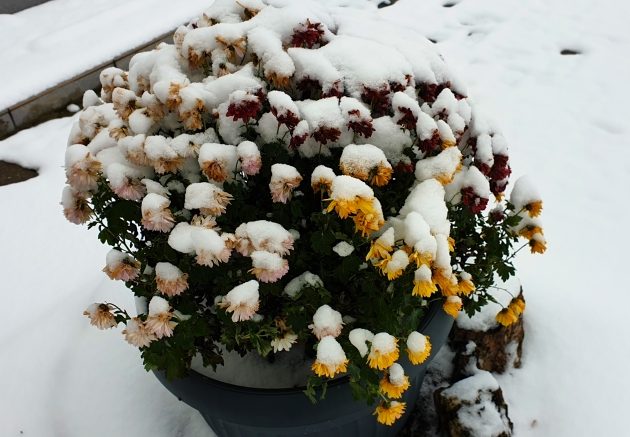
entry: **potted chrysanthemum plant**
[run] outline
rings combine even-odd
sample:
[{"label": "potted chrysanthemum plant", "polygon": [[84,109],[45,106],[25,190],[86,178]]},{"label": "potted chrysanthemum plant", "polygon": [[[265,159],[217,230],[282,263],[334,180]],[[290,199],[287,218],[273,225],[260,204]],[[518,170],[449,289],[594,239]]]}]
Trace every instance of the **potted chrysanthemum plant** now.
[{"label": "potted chrysanthemum plant", "polygon": [[[66,155],[67,182],[61,202],[68,220],[97,228],[99,239],[112,247],[103,270],[111,279],[123,281],[138,299],[138,312],[107,302],[92,304],[85,312],[92,324],[104,330],[122,324],[124,339],[139,349],[147,370],[155,370],[166,386],[199,410],[220,434],[235,432],[244,397],[252,393],[265,414],[246,413],[245,425],[270,434],[327,432],[331,427],[361,429],[362,434],[383,433],[407,411],[428,360],[444,342],[452,321],[462,308],[471,314],[493,298],[488,291],[498,277],[505,279],[514,274],[513,255],[524,246],[541,253],[546,245],[538,218],[543,203],[528,179],[515,183],[508,201],[504,196],[510,174],[506,141],[496,129],[473,113],[467,94],[425,38],[380,23],[371,13],[327,8],[308,2],[280,7],[254,1],[217,1],[202,17],[174,32],[174,45],[161,44],[154,50],[133,56],[128,72],[112,67],[101,72],[101,94],[85,93],[84,108],[72,130]],[[523,298],[516,296],[496,317],[501,324],[513,323],[524,309]],[[339,404],[351,394],[368,402],[351,411]],[[297,399],[320,399],[328,386],[327,411]],[[205,384],[211,384],[222,395],[212,395]],[[274,409],[285,415],[281,421],[270,412]],[[204,401],[215,404],[205,412]]]}]

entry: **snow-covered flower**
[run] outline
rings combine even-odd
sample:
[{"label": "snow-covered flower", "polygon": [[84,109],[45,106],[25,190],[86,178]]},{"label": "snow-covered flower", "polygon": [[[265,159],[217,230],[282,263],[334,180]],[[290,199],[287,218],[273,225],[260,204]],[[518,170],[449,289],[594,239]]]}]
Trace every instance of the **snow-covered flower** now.
[{"label": "snow-covered flower", "polygon": [[515,183],[510,196],[510,201],[514,206],[516,211],[524,210],[527,211],[528,215],[533,218],[539,216],[542,211],[543,203],[537,189],[529,176],[521,176]]},{"label": "snow-covered flower", "polygon": [[414,287],[412,293],[415,296],[419,296],[425,298],[430,297],[433,293],[437,291],[436,284],[433,282],[431,269],[425,265],[421,265],[415,272],[414,277]]},{"label": "snow-covered flower", "polygon": [[120,280],[125,282],[134,280],[140,275],[140,262],[129,255],[115,249],[111,249],[106,256],[106,265],[103,270],[111,280]]},{"label": "snow-covered flower", "polygon": [[186,190],[184,207],[190,210],[195,209],[199,209],[202,214],[207,215],[218,216],[225,213],[227,207],[233,198],[231,195],[215,185],[207,182],[201,182],[199,183],[193,183],[187,186]]},{"label": "snow-covered flower", "polygon": [[184,163],[184,158],[177,153],[173,148],[171,144],[171,139],[158,135],[146,137],[143,149],[147,158],[158,174],[173,173],[181,169]]},{"label": "snow-covered flower", "polygon": [[302,177],[294,166],[283,164],[272,164],[271,169],[272,174],[269,186],[273,202],[287,203],[291,199],[293,192],[300,184],[302,180]]},{"label": "snow-covered flower", "polygon": [[293,347],[291,346],[297,342],[298,336],[294,333],[290,331],[287,331],[280,336],[275,338],[271,341],[271,345],[275,354],[280,351],[288,351]]},{"label": "snow-covered flower", "polygon": [[202,171],[209,180],[217,182],[231,181],[238,167],[238,156],[236,146],[214,143],[207,143],[202,145],[199,154],[198,162]]},{"label": "snow-covered flower", "polygon": [[443,304],[443,310],[448,314],[457,319],[459,312],[462,308],[463,303],[460,297],[456,296],[448,296]]},{"label": "snow-covered flower", "polygon": [[366,184],[360,180],[351,176],[341,175],[334,178],[331,187],[331,201],[327,208],[327,212],[335,211],[342,219],[346,218],[351,215],[357,214],[357,212],[362,211],[367,214],[375,212],[374,201],[374,194],[371,188]]},{"label": "snow-covered flower", "polygon": [[87,316],[90,320],[90,324],[102,330],[111,328],[117,325],[114,314],[111,312],[111,308],[109,304],[103,303],[93,303],[85,310],[83,314]]},{"label": "snow-covered flower", "polygon": [[328,305],[323,305],[318,308],[313,316],[313,323],[307,327],[312,330],[312,332],[319,340],[326,336],[330,336],[335,337],[339,336],[343,328],[343,322],[341,313],[333,309]]},{"label": "snow-covered flower", "polygon": [[97,188],[98,181],[102,168],[101,164],[92,154],[87,147],[81,144],[75,144],[70,146],[66,149],[65,160],[65,168],[67,183],[78,192],[92,191]]},{"label": "snow-covered flower", "polygon": [[401,398],[403,393],[409,388],[410,384],[408,376],[405,375],[403,367],[399,363],[395,363],[387,369],[380,381],[379,386],[380,390],[391,399],[397,399]]},{"label": "snow-covered flower", "polygon": [[334,337],[330,336],[326,336],[321,339],[317,346],[317,354],[316,359],[312,366],[312,369],[315,374],[319,376],[325,376],[332,379],[337,373],[343,373],[347,371],[348,360],[343,349]]},{"label": "snow-covered flower", "polygon": [[244,141],[237,146],[237,154],[241,163],[241,168],[244,173],[249,176],[253,176],[259,173],[262,163],[260,152],[257,145],[250,141]]},{"label": "snow-covered flower", "polygon": [[291,233],[278,223],[264,220],[259,220],[241,224],[235,231],[236,245],[236,250],[244,256],[249,256],[253,251],[258,250],[276,253],[282,256],[288,255],[293,248],[294,238]]},{"label": "snow-covered flower", "polygon": [[544,237],[541,233],[535,233],[529,241],[529,244],[531,253],[544,253],[546,250],[546,241]]},{"label": "snow-covered flower", "polygon": [[166,296],[175,296],[180,294],[188,288],[188,274],[183,273],[177,266],[167,262],[161,262],[156,264],[155,268],[157,289]]},{"label": "snow-covered flower", "polygon": [[321,165],[320,165],[315,168],[311,174],[311,187],[315,193],[322,192],[330,192],[332,185],[333,180],[336,176],[334,172],[331,168]]},{"label": "snow-covered flower", "polygon": [[393,170],[384,153],[380,148],[370,144],[362,144],[360,145],[350,144],[344,147],[340,160],[340,168],[343,174],[355,177],[363,181],[367,181],[371,184],[379,187],[387,185],[391,178]]},{"label": "snow-covered flower", "polygon": [[432,347],[431,348],[430,338],[416,331],[409,334],[406,344],[408,357],[411,363],[415,365],[421,364],[430,356]]},{"label": "snow-covered flower", "polygon": [[168,208],[171,202],[168,198],[154,193],[149,193],[144,198],[141,205],[142,219],[142,225],[148,230],[163,232],[168,232],[175,226],[175,219],[170,209]]},{"label": "snow-covered flower", "polygon": [[400,249],[394,252],[391,256],[381,260],[377,265],[381,270],[382,273],[391,281],[400,277],[406,268],[409,264],[409,256],[404,250]]},{"label": "snow-covered flower", "polygon": [[475,286],[472,280],[472,276],[468,273],[463,270],[460,274],[460,280],[458,285],[460,293],[467,296],[475,290]]},{"label": "snow-covered flower", "polygon": [[222,238],[215,230],[205,226],[191,226],[189,235],[191,247],[194,251],[196,255],[196,262],[201,265],[211,267],[228,261],[231,255],[231,250],[227,243],[231,240]]},{"label": "snow-covered flower", "polygon": [[387,333],[383,332],[374,335],[372,341],[369,355],[368,356],[368,363],[370,367],[380,370],[383,370],[389,367],[396,361],[397,361],[399,356],[398,339]]},{"label": "snow-covered flower", "polygon": [[62,193],[62,198],[60,204],[62,205],[65,218],[70,222],[76,224],[81,224],[87,222],[93,214],[93,211],[84,193],[75,191],[71,186],[65,186]]},{"label": "snow-covered flower", "polygon": [[138,317],[134,317],[127,321],[126,327],[122,332],[127,342],[132,345],[138,347],[145,347],[157,339],[156,335],[146,326],[145,322]]},{"label": "snow-covered flower", "polygon": [[252,261],[252,269],[249,271],[254,274],[259,281],[267,283],[272,283],[277,281],[287,273],[289,269],[289,262],[276,253],[265,251],[255,251],[250,254]]},{"label": "snow-covered flower", "polygon": [[394,422],[400,418],[401,418],[405,411],[406,403],[396,401],[392,401],[388,403],[381,403],[376,409],[374,413],[377,417],[377,421],[382,424],[389,426],[393,425]]},{"label": "snow-covered flower", "polygon": [[169,302],[158,296],[153,296],[149,303],[149,310],[147,319],[145,323],[147,329],[156,336],[157,340],[165,337],[171,337],[177,324],[176,322],[172,320],[173,314]]},{"label": "snow-covered flower", "polygon": [[235,322],[250,320],[256,313],[259,307],[259,283],[255,280],[251,280],[235,287],[224,296],[219,306],[225,309],[228,313],[232,313],[232,321]]},{"label": "snow-covered flower", "polygon": [[395,240],[395,233],[394,228],[388,228],[385,232],[371,243],[371,247],[366,256],[366,261],[371,259],[375,259],[380,260],[389,258],[394,246]]}]

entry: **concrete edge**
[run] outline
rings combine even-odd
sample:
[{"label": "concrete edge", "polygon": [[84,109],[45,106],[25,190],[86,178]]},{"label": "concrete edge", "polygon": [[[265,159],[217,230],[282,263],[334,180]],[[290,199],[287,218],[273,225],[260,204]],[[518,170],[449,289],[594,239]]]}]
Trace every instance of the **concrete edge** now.
[{"label": "concrete edge", "polygon": [[150,41],[134,48],[126,51],[110,60],[93,67],[63,81],[58,84],[7,108],[0,108],[0,141],[20,131],[57,117],[71,115],[66,108],[70,103],[79,103],[84,91],[88,89],[96,89],[101,86],[97,76],[105,68],[115,66],[127,70],[130,58],[137,53],[151,49],[161,42],[172,42],[173,30],[154,38]]}]

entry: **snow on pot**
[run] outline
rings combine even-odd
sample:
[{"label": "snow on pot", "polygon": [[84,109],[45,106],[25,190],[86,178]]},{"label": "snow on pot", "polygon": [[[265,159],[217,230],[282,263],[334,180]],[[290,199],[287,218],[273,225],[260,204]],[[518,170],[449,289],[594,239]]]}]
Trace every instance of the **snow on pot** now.
[{"label": "snow on pot", "polygon": [[[495,272],[504,279],[514,274],[513,257],[519,237],[534,252],[543,252],[546,244],[538,217],[543,205],[530,180],[518,180],[508,202],[503,196],[511,171],[504,137],[471,109],[465,89],[448,70],[430,42],[415,33],[385,24],[372,12],[327,7],[309,2],[215,1],[202,17],[174,32],[174,45],[161,44],[154,50],[134,56],[128,72],[112,67],[101,72],[102,94],[85,93],[83,109],[71,132],[66,157],[67,183],[61,200],[65,216],[72,222],[98,228],[100,241],[112,246],[103,271],[112,279],[124,281],[134,294],[149,301],[147,311],[133,317],[112,302],[92,304],[85,313],[101,330],[125,323],[124,338],[140,350],[146,368],[157,371],[170,389],[201,410],[216,427],[233,425],[238,415],[225,412],[224,423],[206,411],[216,400],[199,400],[197,382],[265,400],[260,391],[240,389],[205,379],[190,369],[194,357],[206,367],[230,368],[229,353],[255,354],[274,364],[299,347],[310,370],[301,402],[296,400],[299,390],[289,389],[291,420],[268,414],[257,415],[258,425],[246,418],[242,426],[273,428],[296,425],[286,433],[304,434],[302,418],[311,415],[328,424],[319,430],[347,426],[385,431],[409,411],[423,373],[422,362],[443,343],[448,319],[463,309],[472,314],[487,303]],[[510,324],[525,308],[516,297],[496,316],[501,323]],[[373,412],[370,425],[352,421]],[[348,405],[351,394],[362,403]],[[324,403],[311,407],[307,398]]]}]

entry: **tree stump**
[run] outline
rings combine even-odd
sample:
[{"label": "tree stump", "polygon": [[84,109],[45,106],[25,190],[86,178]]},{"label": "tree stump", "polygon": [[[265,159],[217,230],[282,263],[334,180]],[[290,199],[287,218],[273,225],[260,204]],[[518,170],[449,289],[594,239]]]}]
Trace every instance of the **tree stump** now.
[{"label": "tree stump", "polygon": [[450,437],[508,437],[512,435],[513,425],[508,415],[508,407],[504,400],[502,392],[497,381],[489,372],[480,371],[474,375],[459,381],[448,388],[438,389],[434,394],[435,405],[439,419],[440,429]]},{"label": "tree stump", "polygon": [[[523,319],[521,315],[516,322],[507,327],[494,323],[479,323],[480,326],[493,326],[486,330],[466,329],[456,323],[451,331],[449,343],[456,354],[454,360],[454,378],[458,379],[470,374],[470,367],[502,374],[511,366],[517,368],[521,366],[522,345],[524,337]],[[487,315],[481,314],[473,316],[472,320],[476,317],[487,317]],[[522,298],[522,293],[518,296]]]}]

